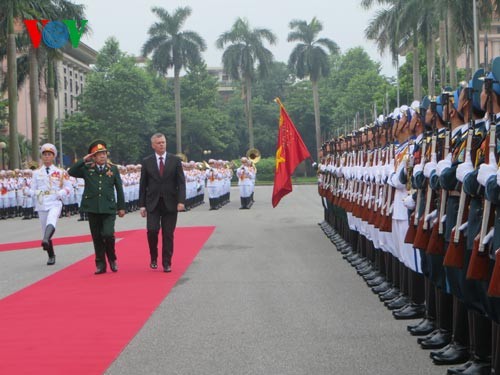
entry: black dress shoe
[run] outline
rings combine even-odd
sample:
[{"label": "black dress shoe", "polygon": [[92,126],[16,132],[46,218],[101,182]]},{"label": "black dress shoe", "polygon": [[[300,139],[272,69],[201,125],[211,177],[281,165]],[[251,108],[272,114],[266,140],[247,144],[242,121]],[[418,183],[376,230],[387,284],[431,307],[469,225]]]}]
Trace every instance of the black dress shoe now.
[{"label": "black dress shoe", "polygon": [[376,294],[384,293],[385,292],[389,290],[392,286],[393,285],[386,281],[385,281],[379,285],[372,288],[372,291]]},{"label": "black dress shoe", "polygon": [[390,301],[400,296],[401,295],[400,291],[396,288],[392,288],[390,289],[384,293],[381,293],[379,294],[379,298],[381,302]]},{"label": "black dress shoe", "polygon": [[49,257],[47,261],[47,265],[54,265],[56,263],[55,256],[50,256],[52,257]]},{"label": "black dress shoe", "polygon": [[367,281],[367,285],[371,287],[373,287],[382,284],[384,281],[385,283],[385,278],[381,276],[379,276],[371,280]]},{"label": "black dress shoe", "polygon": [[164,272],[171,272],[171,266],[167,266],[164,268]]},{"label": "black dress shoe", "polygon": [[384,302],[385,306],[386,305],[389,310],[397,310],[403,308],[403,307],[411,302],[407,296],[403,295],[402,296],[396,299],[389,302]]},{"label": "black dress shoe", "polygon": [[108,262],[110,263],[110,268],[112,272],[116,272],[118,271],[118,267],[116,261],[112,261]]},{"label": "black dress shoe", "polygon": [[474,359],[471,364],[467,369],[460,373],[460,374],[467,375],[487,375],[491,374],[491,362],[489,361],[483,361],[475,359]]},{"label": "black dress shoe", "polygon": [[423,320],[418,326],[412,329],[409,329],[411,335],[414,336],[423,336],[427,335],[431,333],[436,329],[434,320],[428,319]]},{"label": "black dress shoe", "polygon": [[425,314],[425,307],[422,305],[415,304],[411,303],[411,304],[407,305],[407,307],[401,310],[393,311],[393,315],[395,319],[399,320],[412,319],[418,319],[422,318]]},{"label": "black dress shoe", "polygon": [[157,262],[156,260],[152,260],[150,264],[150,268],[153,269],[157,269],[158,267]]},{"label": "black dress shoe", "polygon": [[106,273],[106,268],[104,267],[98,267],[95,272],[95,275]]},{"label": "black dress shoe", "polygon": [[436,351],[429,354],[435,365],[449,365],[458,364],[466,362],[470,358],[468,348],[454,342],[452,343],[443,349],[447,350]]},{"label": "black dress shoe", "polygon": [[459,366],[453,367],[447,369],[447,374],[460,374],[471,366],[473,362],[474,361],[470,360],[465,363]]},{"label": "black dress shoe", "polygon": [[424,318],[416,323],[408,325],[407,328],[408,331],[412,331],[413,330],[422,324],[427,320],[427,317],[424,317]]},{"label": "black dress shoe", "polygon": [[437,328],[434,329],[434,330],[425,336],[424,337],[420,337],[417,339],[417,343],[420,344],[424,341],[428,340],[434,336],[435,335],[439,333],[441,331]]},{"label": "black dress shoe", "polygon": [[373,270],[373,271],[367,274],[362,276],[364,280],[368,282],[369,281],[382,276],[379,271],[375,270]]},{"label": "black dress shoe", "polygon": [[439,349],[444,347],[450,343],[452,334],[448,331],[440,329],[439,332],[432,337],[427,340],[423,340],[420,344],[423,350],[424,349]]}]

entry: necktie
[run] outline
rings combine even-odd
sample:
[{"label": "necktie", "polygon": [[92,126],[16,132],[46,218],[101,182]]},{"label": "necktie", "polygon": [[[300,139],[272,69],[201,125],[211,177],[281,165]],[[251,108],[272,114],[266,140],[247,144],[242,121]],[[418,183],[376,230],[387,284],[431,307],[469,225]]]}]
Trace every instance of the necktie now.
[{"label": "necktie", "polygon": [[163,176],[164,169],[164,165],[163,158],[161,155],[159,158],[160,162],[159,160],[159,172],[160,176]]},{"label": "necktie", "polygon": [[48,176],[50,169],[50,167],[46,167],[46,173]]}]

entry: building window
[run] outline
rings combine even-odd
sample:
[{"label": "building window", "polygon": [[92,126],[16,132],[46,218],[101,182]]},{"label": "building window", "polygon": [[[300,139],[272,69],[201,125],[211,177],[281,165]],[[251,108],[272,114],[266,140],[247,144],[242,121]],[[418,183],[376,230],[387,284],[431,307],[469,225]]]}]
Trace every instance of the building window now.
[{"label": "building window", "polygon": [[70,77],[72,77],[73,73],[71,69],[69,72]]},{"label": "building window", "polygon": [[67,94],[65,94],[64,97],[64,105],[66,109],[68,105],[67,102]]},{"label": "building window", "polygon": [[67,90],[67,79],[68,78],[64,77],[64,89]]},{"label": "building window", "polygon": [[73,109],[73,98],[74,100],[73,95],[71,95],[70,100],[70,108]]},{"label": "building window", "polygon": [[73,81],[74,80],[70,79],[70,92],[73,92]]},{"label": "building window", "polygon": [[77,82],[75,82],[75,91],[77,95],[79,92],[79,86]]}]

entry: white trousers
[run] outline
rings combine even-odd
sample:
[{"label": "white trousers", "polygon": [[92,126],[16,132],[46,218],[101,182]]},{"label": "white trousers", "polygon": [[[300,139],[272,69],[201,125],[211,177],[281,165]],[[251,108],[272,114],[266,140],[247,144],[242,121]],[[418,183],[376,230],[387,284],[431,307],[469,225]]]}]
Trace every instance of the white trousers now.
[{"label": "white trousers", "polygon": [[56,229],[57,221],[61,213],[62,207],[62,203],[53,207],[48,210],[39,210],[38,213],[41,225],[42,233],[42,237],[43,237],[45,233],[45,229],[47,225],[53,225]]}]

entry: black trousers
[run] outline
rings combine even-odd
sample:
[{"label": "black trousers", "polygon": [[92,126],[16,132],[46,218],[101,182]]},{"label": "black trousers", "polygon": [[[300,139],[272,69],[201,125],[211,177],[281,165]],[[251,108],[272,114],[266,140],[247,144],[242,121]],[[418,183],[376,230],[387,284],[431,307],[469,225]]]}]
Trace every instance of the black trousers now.
[{"label": "black trousers", "polygon": [[154,210],[147,212],[147,235],[149,248],[150,252],[151,260],[157,260],[158,256],[158,238],[160,227],[162,231],[162,263],[163,267],[171,266],[171,262],[174,250],[173,246],[174,236],[174,232],[177,220],[177,212],[168,212],[166,209],[161,197],[158,203]]},{"label": "black trousers", "polygon": [[[98,266],[106,264],[106,255],[109,261],[116,261],[116,256],[114,246],[114,238],[116,214],[106,214],[88,213],[89,225],[93,241],[95,253],[95,261]],[[111,242],[113,242],[113,246],[111,246]]]}]

